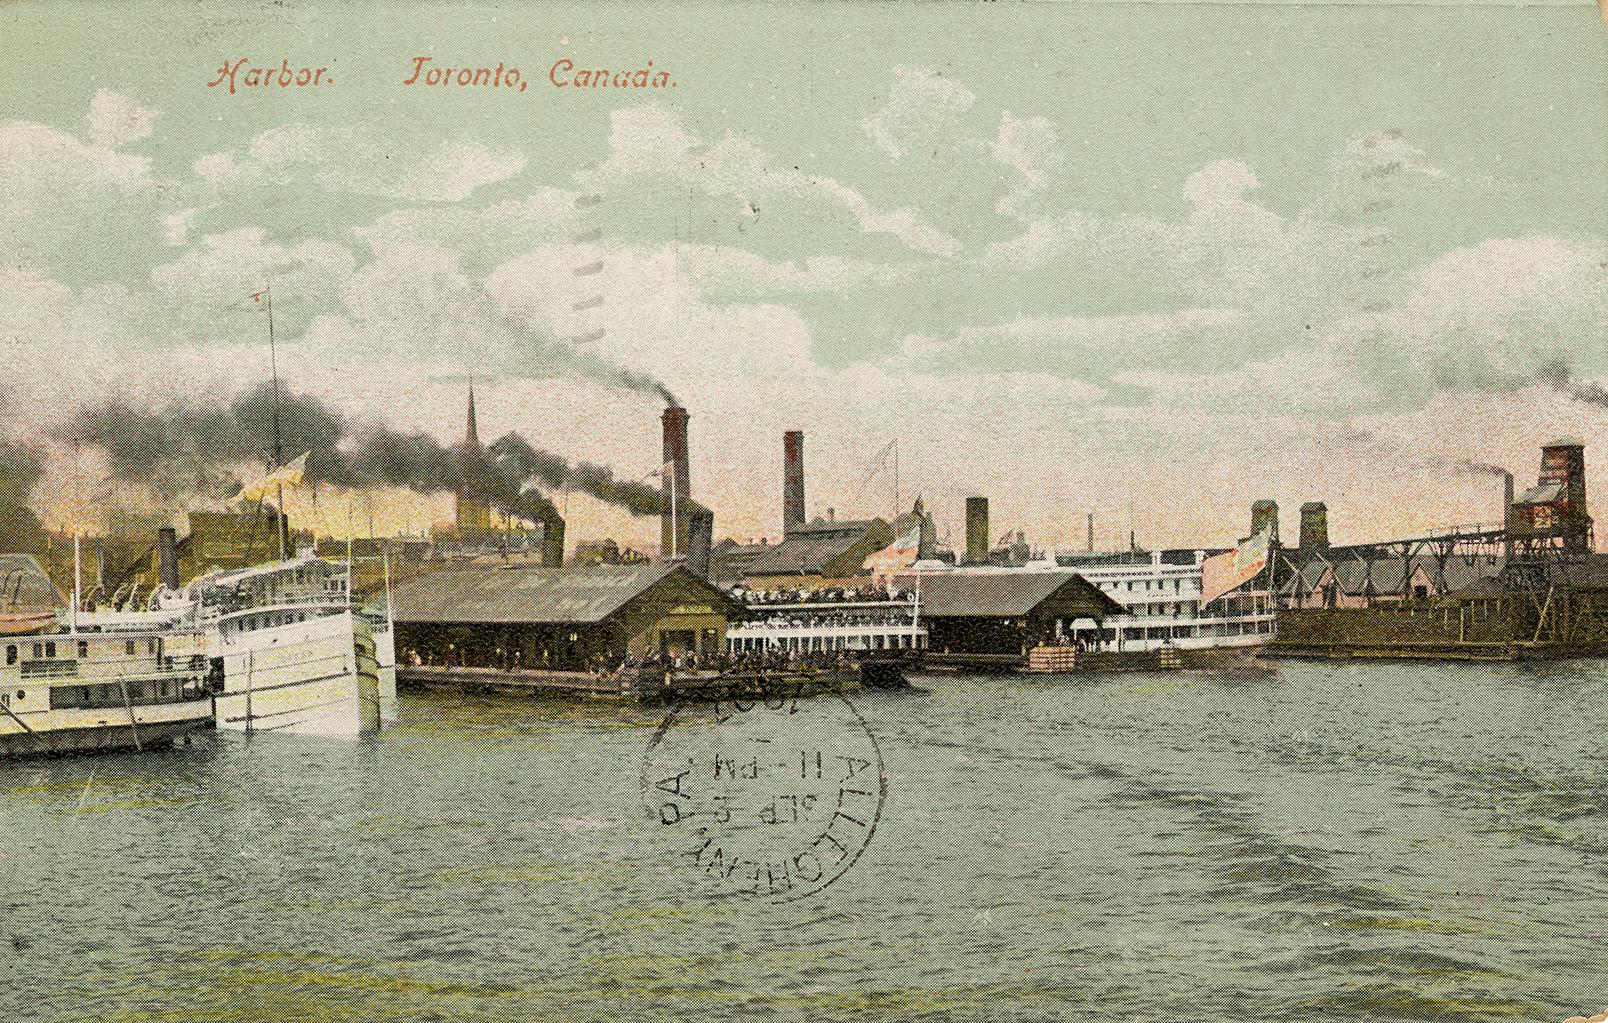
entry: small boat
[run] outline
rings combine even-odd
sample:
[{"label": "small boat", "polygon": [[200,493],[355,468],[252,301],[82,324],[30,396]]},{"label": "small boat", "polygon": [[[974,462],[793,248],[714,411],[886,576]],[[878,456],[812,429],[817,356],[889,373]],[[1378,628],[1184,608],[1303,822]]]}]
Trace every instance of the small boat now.
[{"label": "small boat", "polygon": [[176,624],[159,625],[143,615],[124,623],[104,619],[100,624],[0,638],[0,757],[101,750],[142,749],[169,744],[179,737],[212,724],[207,637],[201,631]]}]

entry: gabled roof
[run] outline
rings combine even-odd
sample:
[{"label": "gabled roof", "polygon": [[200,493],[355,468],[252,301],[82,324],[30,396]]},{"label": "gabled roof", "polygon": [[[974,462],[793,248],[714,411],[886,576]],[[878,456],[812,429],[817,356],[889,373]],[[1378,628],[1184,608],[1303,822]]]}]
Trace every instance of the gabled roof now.
[{"label": "gabled roof", "polygon": [[650,564],[646,565],[596,565],[492,567],[472,565],[441,570],[398,583],[393,590],[394,616],[398,622],[594,624],[611,617],[626,605],[672,575],[706,592],[709,603],[736,611],[736,607],[725,594],[681,565]]},{"label": "gabled roof", "polygon": [[1024,571],[984,573],[950,572],[920,577],[920,610],[922,615],[936,618],[951,617],[1024,617],[1051,598],[1075,600],[1086,604],[1091,612],[1101,617],[1127,614],[1126,608],[1075,572]]},{"label": "gabled roof", "polygon": [[888,527],[884,520],[874,518],[866,520],[821,520],[792,527],[782,542],[764,550],[747,566],[746,573],[753,576],[801,574],[819,574],[832,561],[845,555],[874,529]]}]

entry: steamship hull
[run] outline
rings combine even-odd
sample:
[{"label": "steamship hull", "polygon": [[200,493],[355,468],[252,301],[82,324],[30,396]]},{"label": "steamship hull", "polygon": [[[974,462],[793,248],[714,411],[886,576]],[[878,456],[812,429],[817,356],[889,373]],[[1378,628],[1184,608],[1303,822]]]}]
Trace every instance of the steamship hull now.
[{"label": "steamship hull", "polygon": [[385,722],[393,722],[399,717],[399,705],[397,691],[397,667],[395,649],[394,630],[388,626],[375,626],[372,632],[375,649],[379,718]]},{"label": "steamship hull", "polygon": [[381,683],[374,636],[367,622],[356,614],[342,612],[253,629],[231,630],[222,636],[219,652],[223,662],[223,690],[215,699],[217,726],[227,729],[344,737],[367,735],[381,727]]},{"label": "steamship hull", "polygon": [[7,730],[8,722],[0,722],[0,759],[88,752],[106,752],[155,748],[171,744],[178,738],[211,726],[212,708],[209,699],[180,705],[155,708],[137,707],[132,726],[125,715],[103,715],[97,720],[47,722],[29,721],[29,732],[18,728]]}]

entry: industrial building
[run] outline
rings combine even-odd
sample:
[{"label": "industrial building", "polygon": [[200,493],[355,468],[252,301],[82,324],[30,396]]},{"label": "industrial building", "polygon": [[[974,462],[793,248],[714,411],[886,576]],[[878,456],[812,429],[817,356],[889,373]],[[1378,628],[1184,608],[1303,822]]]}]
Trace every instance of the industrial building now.
[{"label": "industrial building", "polygon": [[744,613],[725,593],[681,565],[495,566],[457,565],[396,584],[392,593],[399,657],[405,666],[414,654],[425,664],[583,671],[616,665],[628,657],[704,655],[722,652],[728,623]]},{"label": "industrial building", "polygon": [[1501,528],[1471,527],[1406,539],[1336,547],[1327,543],[1326,522],[1309,527],[1303,507],[1302,547],[1281,554],[1274,560],[1281,610],[1271,652],[1292,656],[1494,658],[1608,653],[1608,560],[1593,551],[1593,523],[1587,508],[1584,447],[1577,438],[1563,438],[1542,447],[1538,484],[1515,497],[1512,475],[1505,473]]}]

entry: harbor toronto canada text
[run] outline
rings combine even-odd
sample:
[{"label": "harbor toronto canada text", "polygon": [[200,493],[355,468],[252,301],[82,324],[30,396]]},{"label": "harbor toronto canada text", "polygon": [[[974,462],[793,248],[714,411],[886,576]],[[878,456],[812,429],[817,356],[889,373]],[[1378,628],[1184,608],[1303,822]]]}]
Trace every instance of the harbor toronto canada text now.
[{"label": "harbor toronto canada text", "polygon": [[9,355],[0,439],[0,1020],[801,1020],[1608,1021],[1608,555],[1594,529],[1608,490],[1608,12],[1587,2],[680,5],[493,4],[53,5],[27,0],[8,8],[0,90],[0,339]]}]

